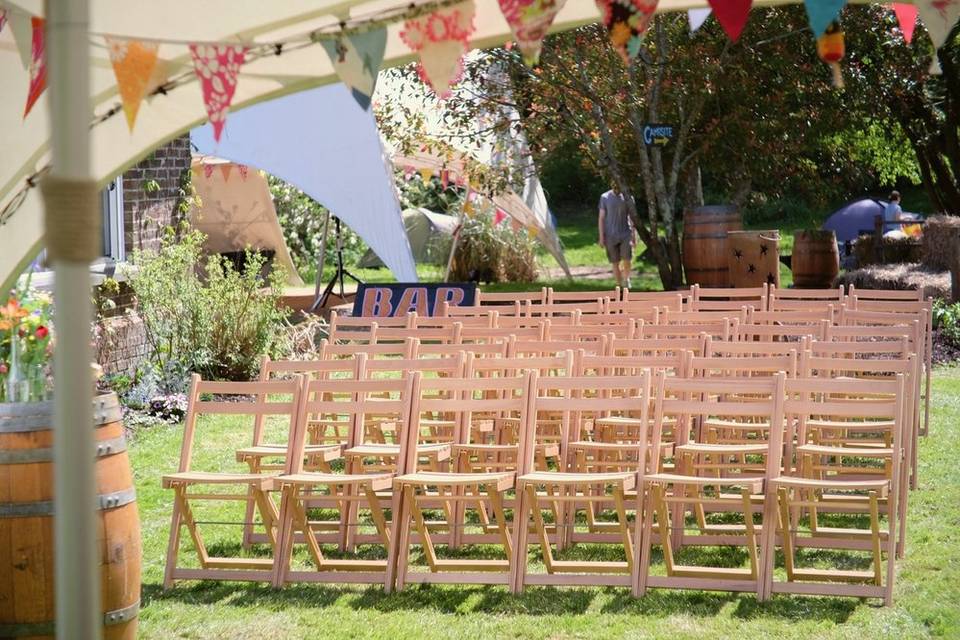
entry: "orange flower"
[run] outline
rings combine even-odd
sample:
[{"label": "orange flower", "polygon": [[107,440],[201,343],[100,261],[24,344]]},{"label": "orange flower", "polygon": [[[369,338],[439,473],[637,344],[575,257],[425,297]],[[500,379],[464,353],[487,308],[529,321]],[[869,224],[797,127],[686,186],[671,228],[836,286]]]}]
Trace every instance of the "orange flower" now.
[{"label": "orange flower", "polygon": [[0,330],[10,330],[17,324],[19,319],[26,316],[30,313],[21,307],[16,299],[11,297],[5,306],[0,306]]}]

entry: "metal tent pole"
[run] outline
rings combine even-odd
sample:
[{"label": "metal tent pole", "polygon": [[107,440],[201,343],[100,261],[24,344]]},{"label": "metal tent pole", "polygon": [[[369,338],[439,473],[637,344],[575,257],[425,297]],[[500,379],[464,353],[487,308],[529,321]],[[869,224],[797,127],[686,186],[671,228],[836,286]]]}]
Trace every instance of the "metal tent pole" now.
[{"label": "metal tent pole", "polygon": [[[55,566],[56,631],[57,638],[100,639],[102,622],[101,593],[95,517],[94,434],[92,427],[92,398],[90,328],[92,318],[89,263],[76,259],[54,258],[55,282],[54,291],[57,344],[55,358],[54,420]],[[46,40],[49,102],[51,122],[52,178],[82,182],[93,180],[90,153],[90,123],[92,119],[89,68],[89,0],[48,0],[46,4]]]}]

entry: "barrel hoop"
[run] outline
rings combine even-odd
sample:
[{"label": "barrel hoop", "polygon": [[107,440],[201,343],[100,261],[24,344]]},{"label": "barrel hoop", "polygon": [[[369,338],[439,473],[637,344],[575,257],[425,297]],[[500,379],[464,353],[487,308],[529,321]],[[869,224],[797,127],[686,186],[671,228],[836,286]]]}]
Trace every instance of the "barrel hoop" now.
[{"label": "barrel hoop", "polygon": [[[0,450],[0,465],[9,464],[48,463],[53,461],[53,448],[34,448],[31,449]],[[96,442],[96,457],[103,457],[124,452],[127,448],[126,439],[123,435],[118,437]]]},{"label": "barrel hoop", "polygon": [[684,238],[689,240],[698,239],[727,239],[727,232],[721,232],[723,233],[711,234],[683,234]]},{"label": "barrel hoop", "polygon": [[[0,415],[0,433],[16,433],[52,430],[52,413],[46,414],[27,415],[21,417],[7,418]],[[122,409],[118,406],[94,409],[93,422],[94,428],[102,427],[122,420]]]},{"label": "barrel hoop", "polygon": [[[49,516],[54,514],[54,501],[33,501],[35,502],[0,503],[0,518],[9,517],[26,517]],[[96,510],[114,509],[135,502],[136,498],[135,488],[131,488],[107,494],[99,494],[96,498]]]},{"label": "barrel hoop", "polygon": [[[0,624],[0,637],[7,638],[51,635],[55,634],[55,624],[52,620],[44,622],[5,624]],[[104,613],[103,626],[112,626],[127,622],[137,617],[141,601],[137,600],[134,604],[124,608]]]}]

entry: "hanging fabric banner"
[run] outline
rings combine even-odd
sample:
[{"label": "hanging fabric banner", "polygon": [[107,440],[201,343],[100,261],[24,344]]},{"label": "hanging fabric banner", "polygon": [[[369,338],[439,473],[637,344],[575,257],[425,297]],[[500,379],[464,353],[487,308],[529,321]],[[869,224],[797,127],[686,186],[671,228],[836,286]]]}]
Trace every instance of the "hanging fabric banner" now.
[{"label": "hanging fabric banner", "polygon": [[920,17],[936,48],[942,47],[953,27],[960,18],[960,0],[916,0],[915,4]]},{"label": "hanging fabric banner", "polygon": [[730,39],[735,42],[739,39],[741,33],[748,19],[752,0],[708,0],[711,8],[715,16]]},{"label": "hanging fabric banner", "polygon": [[214,139],[219,142],[226,120],[227,114],[235,92],[238,74],[245,60],[247,48],[239,45],[204,45],[191,44],[189,48],[194,64],[195,71],[201,86],[205,106],[214,134]]},{"label": "hanging fabric banner", "polygon": [[475,8],[474,0],[468,0],[439,10],[424,16],[406,20],[400,35],[402,40],[415,52],[419,54],[418,72],[422,80],[441,98],[448,97],[451,88],[459,79],[463,71],[462,58],[468,49],[469,38],[475,28],[474,24]]},{"label": "hanging fabric banner", "polygon": [[15,8],[8,8],[6,16],[8,22],[15,41],[22,66],[25,70],[29,69],[32,59],[31,55],[32,41],[32,29],[31,16],[27,13]]},{"label": "hanging fabric banner", "polygon": [[46,88],[45,35],[44,31],[45,19],[37,17],[31,17],[32,34],[31,59],[29,70],[30,78],[27,99],[23,116],[25,119],[34,105]]},{"label": "hanging fabric banner", "polygon": [[335,40],[323,39],[319,41],[326,51],[339,78],[351,91],[354,98],[363,110],[367,110],[370,106],[379,69],[383,59],[387,38],[386,27],[339,38]]},{"label": "hanging fabric banner", "polygon": [[709,16],[711,12],[711,8],[702,8],[698,9],[692,9],[688,10],[688,21],[691,34],[696,32],[703,24]]},{"label": "hanging fabric banner", "polygon": [[497,207],[495,211],[494,220],[494,227],[499,225],[509,216],[501,208]]},{"label": "hanging fabric banner", "polygon": [[225,163],[220,165],[221,174],[225,183],[229,181],[229,179],[233,166],[231,163]]},{"label": "hanging fabric banner", "polygon": [[135,40],[126,40],[104,36],[118,85],[118,89],[129,129],[132,133],[138,111],[152,77],[157,61],[158,44],[154,43],[146,43]]},{"label": "hanging fabric banner", "polygon": [[0,32],[1,34],[6,23],[6,11],[8,11],[4,8],[0,8]]},{"label": "hanging fabric banner", "polygon": [[904,39],[907,44],[911,43],[916,23],[918,12],[917,6],[911,4],[894,3],[893,10],[898,20],[898,23]]},{"label": "hanging fabric banner", "polygon": [[824,33],[828,25],[835,20],[846,3],[846,0],[805,0],[804,3],[809,23],[815,37],[818,37]]},{"label": "hanging fabric banner", "polygon": [[555,18],[565,4],[567,0],[498,0],[501,10],[515,38],[525,63],[529,66],[533,66],[538,63],[542,46],[542,42]]},{"label": "hanging fabric banner", "polygon": [[602,19],[609,32],[611,43],[627,65],[637,56],[645,33],[656,11],[658,0],[596,0],[596,4],[601,13]]}]

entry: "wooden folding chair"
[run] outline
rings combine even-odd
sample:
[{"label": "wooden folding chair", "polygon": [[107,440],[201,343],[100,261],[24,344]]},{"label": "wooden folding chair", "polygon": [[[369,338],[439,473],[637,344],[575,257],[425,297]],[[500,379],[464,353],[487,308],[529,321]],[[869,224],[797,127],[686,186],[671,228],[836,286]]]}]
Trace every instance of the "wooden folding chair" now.
[{"label": "wooden folding chair", "polygon": [[[638,526],[641,554],[633,584],[635,594],[643,595],[648,587],[685,588],[762,593],[764,570],[760,548],[760,531],[776,519],[776,502],[764,500],[765,479],[781,476],[783,429],[770,429],[768,441],[749,446],[716,444],[696,440],[698,423],[716,416],[782,425],[785,375],[780,372],[768,377],[696,378],[679,379],[658,374],[656,399],[651,446],[659,448],[661,427],[668,418],[676,420],[681,441],[676,448],[676,472],[641,475],[641,490],[644,506]],[[683,544],[712,545],[740,549],[747,554],[748,567],[728,566],[730,557],[722,552],[714,563],[678,564],[676,554]],[[687,536],[684,531],[688,504],[695,510],[700,506],[717,513],[729,512],[723,523],[711,523],[718,533]],[[650,561],[654,544],[654,531],[663,550],[665,576],[652,575]],[[742,517],[743,523],[739,525],[729,523],[729,517]],[[762,523],[756,523],[753,516],[762,512]],[[691,555],[695,558],[710,554],[702,551]]]},{"label": "wooden folding chair", "polygon": [[536,291],[522,292],[483,292],[478,288],[476,292],[475,301],[475,306],[489,306],[512,305],[518,301],[523,302],[529,300],[537,304],[546,304],[548,301],[548,294],[547,287],[541,287],[541,289]]},{"label": "wooden folding chair", "polygon": [[[423,328],[407,327],[377,327],[374,343],[381,344],[392,342],[402,342],[409,338],[416,338],[422,343],[455,343],[460,341],[464,325],[458,321],[445,326],[436,326]],[[475,329],[486,329],[483,327],[471,327]]]},{"label": "wooden folding chair", "polygon": [[550,340],[571,341],[594,341],[603,336],[615,339],[633,339],[641,333],[644,322],[627,316],[607,315],[598,315],[594,318],[602,318],[606,321],[601,324],[590,324],[584,323],[573,325],[551,323],[547,336]]},{"label": "wooden folding chair", "polygon": [[[394,479],[394,493],[402,493],[399,515],[396,520],[397,540],[395,546],[396,587],[401,590],[407,583],[510,584],[512,562],[518,547],[504,508],[506,493],[514,487],[516,474],[528,471],[523,462],[532,458],[523,454],[533,446],[533,429],[527,425],[532,412],[532,386],[536,383],[537,372],[531,371],[522,376],[511,378],[434,379],[419,382],[425,386],[414,389],[411,420],[415,423],[423,413],[454,412],[460,415],[461,425],[471,425],[474,411],[486,414],[500,412],[516,413],[520,418],[524,438],[519,445],[489,457],[479,450],[485,447],[467,442],[471,428],[461,429],[461,447],[478,446],[477,452],[465,456],[472,459],[470,468],[483,470],[463,472],[413,471]],[[450,529],[449,515],[455,502],[462,502],[467,509],[477,510],[480,526],[484,532],[493,529],[502,557],[493,559],[443,558],[437,551],[438,541],[432,533],[436,530]],[[410,552],[415,544],[422,548],[427,570],[410,565]],[[448,519],[444,521],[429,520],[429,512],[440,506]],[[410,450],[417,449],[410,434]],[[409,461],[415,466],[415,456],[408,454]]]},{"label": "wooden folding chair", "polygon": [[582,322],[594,321],[599,322],[603,321],[612,322],[606,316],[611,315],[615,317],[626,317],[641,320],[645,323],[657,324],[661,313],[668,310],[672,310],[678,314],[682,308],[681,297],[678,293],[674,300],[674,304],[666,304],[662,306],[655,305],[647,301],[607,301],[606,306],[606,314],[585,316]]},{"label": "wooden folding chair", "polygon": [[738,326],[739,341],[773,342],[780,341],[794,344],[806,338],[817,340],[826,340],[831,325],[828,320],[823,320],[818,324],[757,324],[748,322]]},{"label": "wooden folding chair", "polygon": [[744,288],[711,288],[694,285],[691,289],[693,294],[691,307],[691,311],[709,312],[726,311],[738,312],[743,306],[750,306],[766,312],[769,294],[769,286],[765,284],[760,287]]},{"label": "wooden folding chair", "polygon": [[435,343],[431,344],[418,344],[411,357],[420,359],[443,358],[455,357],[464,352],[472,353],[474,357],[480,358],[493,357],[507,357],[516,343],[516,338],[512,335],[500,338],[496,338],[488,342],[476,342],[448,344]]},{"label": "wooden folding chair", "polygon": [[[482,306],[478,304],[471,306],[460,306],[452,305],[448,302],[441,303],[438,315],[442,317],[463,318],[486,315],[495,312],[501,316],[519,316],[522,312],[522,299],[531,299],[529,298],[517,298],[510,301],[504,300],[495,304],[486,304]],[[533,299],[533,303],[545,303],[545,299],[542,300],[538,297]],[[488,294],[491,295],[502,295],[500,294]]]},{"label": "wooden folding chair", "polygon": [[[244,427],[228,431],[211,443],[201,436],[199,440],[206,446],[198,450],[198,424],[213,416],[245,416],[251,421],[246,427],[252,431],[257,416],[277,417],[281,423],[275,429],[285,431],[288,444],[295,434],[298,417],[302,409],[303,377],[271,382],[203,382],[196,373],[191,380],[178,472],[162,475],[162,486],[174,492],[174,502],[164,576],[164,588],[171,588],[177,579],[202,579],[274,581],[279,548],[278,523],[283,514],[268,494],[274,490],[277,472],[250,473],[248,469],[228,471],[232,462],[223,455],[233,452],[228,443],[237,435],[242,435]],[[212,520],[200,520],[195,513],[196,503],[248,502],[251,495],[256,503],[261,525],[267,534],[267,556],[213,556],[200,530],[200,525],[244,526],[245,521],[224,520],[230,512],[222,506],[214,511]],[[185,527],[191,538],[199,567],[183,567],[179,565],[181,534]],[[237,396],[238,401],[202,400],[200,395]],[[200,425],[200,434],[208,427]]]},{"label": "wooden folding chair", "polygon": [[[636,291],[627,289],[623,289],[621,293],[621,297],[620,301],[627,303],[643,303],[663,308],[667,308],[675,312],[690,311],[692,302],[693,294],[691,290],[681,291]],[[611,302],[616,301],[611,298]]]},{"label": "wooden folding chair", "polygon": [[705,334],[723,340],[739,340],[740,317],[730,317],[719,314],[689,314],[685,312],[681,317],[668,311],[661,314],[659,324],[642,324],[635,338],[678,338],[699,336]]},{"label": "wooden folding chair", "polygon": [[328,334],[329,341],[333,343],[372,343],[376,341],[377,329],[381,327],[409,327],[413,321],[411,314],[397,317],[362,317],[343,315],[335,311],[331,312]]},{"label": "wooden folding chair", "polygon": [[583,300],[563,302],[551,302],[547,304],[534,304],[530,301],[525,301],[523,305],[523,315],[532,318],[560,318],[576,314],[584,315],[605,313],[606,299],[599,297],[592,300]]},{"label": "wooden folding chair", "polygon": [[406,338],[403,342],[369,343],[364,344],[334,343],[327,339],[321,340],[318,356],[320,360],[352,360],[360,353],[364,353],[369,359],[411,358],[417,340],[414,338]]},{"label": "wooden folding chair", "polygon": [[618,286],[611,290],[599,291],[557,291],[550,287],[547,291],[547,304],[554,305],[581,305],[581,303],[591,304],[603,299],[616,300],[620,300],[621,288]]},{"label": "wooden folding chair", "polygon": [[843,286],[831,289],[813,289],[779,288],[771,286],[769,292],[768,311],[815,310],[824,310],[831,304],[836,311],[844,304],[845,300]]},{"label": "wooden folding chair", "polygon": [[[519,507],[514,529],[518,534],[514,564],[513,591],[520,591],[528,584],[551,585],[629,585],[636,562],[635,542],[627,511],[635,508],[636,500],[628,501],[627,494],[635,488],[638,467],[656,468],[656,459],[648,458],[648,412],[650,392],[650,371],[644,368],[624,389],[625,378],[618,376],[599,377],[541,378],[537,380],[535,411],[563,415],[564,431],[573,432],[581,413],[622,412],[637,419],[640,429],[634,442],[617,450],[619,462],[607,461],[600,468],[595,464],[584,464],[581,468],[564,471],[539,471],[521,475],[518,481]],[[564,533],[574,526],[575,511],[585,507],[594,514],[601,504],[612,506],[614,536],[594,540],[622,546],[624,560],[569,560],[556,557],[562,548],[561,540],[571,538]],[[531,522],[535,538],[540,546],[546,573],[530,573],[525,553],[529,540]],[[544,510],[555,515],[561,533],[552,541],[548,524],[544,518]],[[558,552],[553,551],[553,542],[557,542]]]},{"label": "wooden folding chair", "polygon": [[830,303],[821,308],[768,311],[761,311],[749,306],[746,313],[745,322],[749,324],[773,324],[781,326],[808,326],[815,327],[824,322],[833,323],[838,319],[841,307],[835,307]]},{"label": "wooden folding chair", "polygon": [[568,351],[583,350],[592,355],[597,355],[605,353],[613,336],[606,334],[601,334],[592,339],[585,339],[581,340],[573,339],[564,340],[554,339],[543,341],[528,340],[516,341],[509,352],[510,357],[556,356]]},{"label": "wooden folding chair", "polygon": [[661,338],[651,337],[630,340],[620,339],[609,340],[609,347],[604,355],[619,356],[649,356],[674,354],[688,351],[696,355],[704,355],[708,336],[705,332],[695,336],[674,336]]},{"label": "wooden folding chair", "polygon": [[460,333],[458,344],[487,343],[504,340],[513,336],[517,341],[532,340],[542,341],[547,339],[551,324],[550,319],[541,319],[537,325],[517,328],[511,327],[500,328],[464,327]]},{"label": "wooden folding chair", "polygon": [[[778,476],[768,481],[767,500],[778,502],[777,525],[764,530],[764,595],[783,593],[882,598],[887,606],[892,603],[899,492],[902,453],[904,378],[899,373],[894,380],[799,379],[787,381],[785,409],[788,415],[797,417],[802,429],[807,420],[828,417],[835,420],[894,422],[892,448],[888,466],[879,477],[850,474],[846,464],[862,465],[863,457],[875,455],[873,448],[858,449],[852,446],[819,448],[805,445],[798,450],[800,473]],[[863,549],[869,552],[870,568],[866,570],[843,568],[801,568],[797,550],[802,541],[805,546],[838,551]],[[827,513],[862,507],[865,503],[870,528],[841,527],[825,528],[818,523]],[[778,579],[774,571],[774,541],[783,549],[786,580]],[[803,510],[809,511],[809,537],[802,535],[799,513]],[[882,530],[880,503],[887,500],[887,530]],[[849,566],[855,560],[841,560],[843,566]],[[849,397],[863,398],[855,402],[848,401]]]}]

